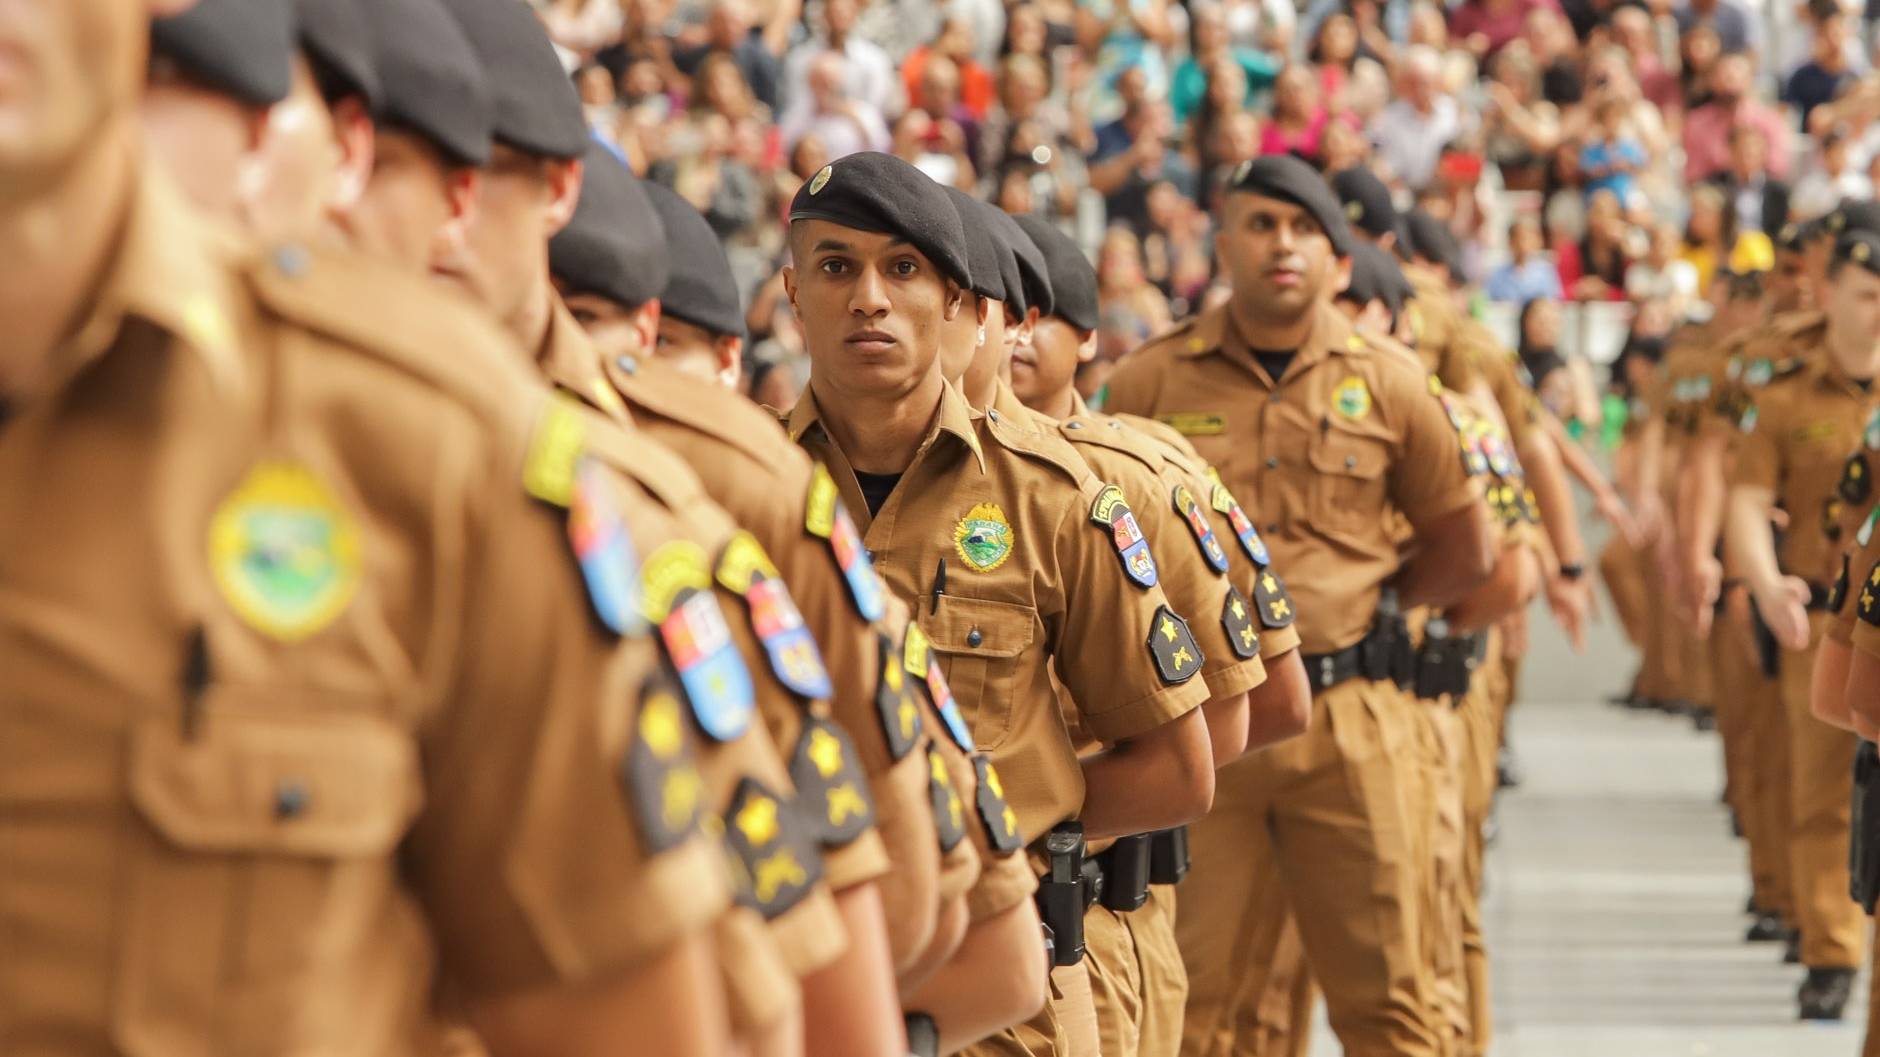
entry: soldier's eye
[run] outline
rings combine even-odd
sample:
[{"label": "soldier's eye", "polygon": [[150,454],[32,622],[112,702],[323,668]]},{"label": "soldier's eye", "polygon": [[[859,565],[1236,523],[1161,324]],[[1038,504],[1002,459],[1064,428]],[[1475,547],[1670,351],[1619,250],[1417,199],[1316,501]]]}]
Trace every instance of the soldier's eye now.
[{"label": "soldier's eye", "polygon": [[841,274],[846,268],[846,262],[838,259],[826,259],[821,263],[820,268],[823,273],[829,275],[834,275]]}]

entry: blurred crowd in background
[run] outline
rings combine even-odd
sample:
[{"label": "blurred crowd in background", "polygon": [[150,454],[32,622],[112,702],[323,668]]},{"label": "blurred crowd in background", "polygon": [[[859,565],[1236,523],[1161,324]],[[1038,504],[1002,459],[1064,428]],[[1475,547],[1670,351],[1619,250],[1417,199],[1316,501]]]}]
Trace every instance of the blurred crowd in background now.
[{"label": "blurred crowd in background", "polygon": [[1846,0],[1768,0],[1764,9],[1726,0],[1388,0],[535,0],[600,134],[643,175],[671,186],[703,211],[724,240],[747,297],[749,384],[760,401],[786,407],[807,373],[781,284],[785,207],[799,185],[831,160],[858,150],[891,150],[936,178],[1017,212],[1042,215],[1076,238],[1096,263],[1104,295],[1099,361],[1080,384],[1094,393],[1109,362],[1205,304],[1214,285],[1210,206],[1233,168],[1256,155],[1292,151],[1330,172],[1366,164],[1399,196],[1449,224],[1459,249],[1454,264],[1479,290],[1477,309],[1519,351],[1553,410],[1583,427],[1603,418],[1591,364],[1658,354],[1673,327],[1703,314],[1712,276],[1771,268],[1779,229],[1880,184],[1880,80],[1873,75],[1872,12]]}]

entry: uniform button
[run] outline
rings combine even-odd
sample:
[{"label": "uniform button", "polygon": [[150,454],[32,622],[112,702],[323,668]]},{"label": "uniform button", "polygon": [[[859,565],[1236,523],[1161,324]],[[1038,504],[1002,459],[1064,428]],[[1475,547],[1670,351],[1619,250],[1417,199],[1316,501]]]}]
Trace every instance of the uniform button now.
[{"label": "uniform button", "polygon": [[1078,430],[1084,427],[1080,421],[1070,421],[1065,423],[1065,428],[1072,430]]},{"label": "uniform button", "polygon": [[617,358],[616,363],[621,370],[629,374],[633,374],[637,373],[637,360],[633,357],[629,355],[622,355]]},{"label": "uniform button", "polygon": [[997,422],[1000,416],[996,409],[990,409],[987,413],[990,420]]},{"label": "uniform button", "polygon": [[1110,421],[1106,424],[1113,430],[1119,430],[1122,428],[1120,423],[1115,421]]},{"label": "uniform button", "polygon": [[1278,531],[1277,523],[1270,523],[1265,527],[1265,532],[1270,535],[1276,535]]},{"label": "uniform button", "polygon": [[278,784],[275,791],[274,804],[275,819],[284,821],[296,818],[304,814],[310,802],[310,793],[303,783],[295,779],[287,779]]},{"label": "uniform button", "polygon": [[1345,466],[1348,468],[1355,468],[1357,464],[1357,459],[1355,455],[1348,455],[1345,459]]},{"label": "uniform button", "polygon": [[983,641],[983,635],[979,629],[973,627],[969,632],[966,638],[967,644],[971,647],[979,647]]},{"label": "uniform button", "polygon": [[1264,463],[1268,469],[1275,469],[1279,466],[1279,461],[1276,456],[1268,456]]}]

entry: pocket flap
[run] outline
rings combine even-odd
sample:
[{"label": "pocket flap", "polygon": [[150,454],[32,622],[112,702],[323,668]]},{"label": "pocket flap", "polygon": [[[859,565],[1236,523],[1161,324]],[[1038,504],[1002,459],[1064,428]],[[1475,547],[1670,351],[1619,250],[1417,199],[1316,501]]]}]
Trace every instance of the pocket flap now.
[{"label": "pocket flap", "polygon": [[207,852],[253,852],[333,858],[383,855],[397,845],[422,803],[417,747],[408,733],[383,717],[353,712],[295,711],[288,705],[230,704],[227,693],[212,695],[195,736],[185,738],[174,720],[146,721],[134,731],[130,754],[130,796],[138,812],[164,837],[181,848]]},{"label": "pocket flap", "polygon": [[1333,430],[1324,435],[1311,448],[1310,459],[1313,469],[1320,473],[1336,476],[1371,479],[1383,476],[1389,466],[1390,454],[1387,443],[1380,438]]},{"label": "pocket flap", "polygon": [[999,658],[1012,658],[1030,647],[1033,640],[1035,619],[1032,609],[1021,604],[943,595],[937,613],[920,621],[935,649],[945,654]]}]

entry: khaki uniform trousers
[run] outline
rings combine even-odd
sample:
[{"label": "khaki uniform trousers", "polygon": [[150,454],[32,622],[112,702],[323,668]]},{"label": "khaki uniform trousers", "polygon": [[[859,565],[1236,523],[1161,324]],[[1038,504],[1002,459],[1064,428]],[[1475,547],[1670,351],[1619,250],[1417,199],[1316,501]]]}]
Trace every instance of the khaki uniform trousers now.
[{"label": "khaki uniform trousers", "polygon": [[1188,984],[1174,933],[1175,887],[1152,885],[1145,905],[1132,912],[1120,913],[1093,904],[1085,918],[1086,959],[1102,1057],[1172,1057],[1178,1051]]},{"label": "khaki uniform trousers", "polygon": [[1028,1021],[975,1044],[959,1052],[965,1057],[1099,1057],[1100,1052],[1087,960],[1074,966],[1053,968],[1050,974],[1050,997],[1042,1011]]},{"label": "khaki uniform trousers", "polygon": [[1752,891],[1758,908],[1792,922],[1796,916],[1790,886],[1787,766],[1788,748],[1787,715],[1777,683],[1764,675],[1759,660],[1741,630],[1720,614],[1710,637],[1720,732],[1724,745],[1727,788],[1747,844]]},{"label": "khaki uniform trousers", "polygon": [[1304,735],[1235,762],[1219,772],[1214,811],[1190,828],[1194,867],[1183,887],[1177,933],[1190,982],[1181,1053],[1190,1057],[1247,1054],[1260,1042],[1248,1028],[1267,989],[1289,909],[1328,1003],[1331,1023],[1349,1057],[1426,1057],[1440,1053],[1421,953],[1420,870],[1408,796],[1416,765],[1413,702],[1393,685],[1355,678],[1316,696],[1311,721]]},{"label": "khaki uniform trousers", "polygon": [[[1811,968],[1856,968],[1862,963],[1867,919],[1850,897],[1848,863],[1853,761],[1857,736],[1816,719],[1810,711],[1809,694],[1815,650],[1810,649],[1781,656],[1781,695],[1788,722],[1790,757],[1790,850],[1791,882],[1802,941],[1802,961]],[[1810,616],[1811,641],[1818,642],[1828,617],[1816,612]]]},{"label": "khaki uniform trousers", "polygon": [[1615,535],[1603,548],[1598,559],[1598,567],[1622,630],[1628,642],[1643,653],[1650,636],[1647,614],[1647,593],[1638,552],[1628,546],[1623,538]]},{"label": "khaki uniform trousers", "polygon": [[1497,756],[1502,737],[1505,709],[1512,692],[1502,660],[1500,633],[1491,629],[1483,664],[1479,667],[1457,714],[1463,729],[1462,851],[1458,922],[1463,966],[1466,1026],[1457,1052],[1465,1057],[1485,1056],[1492,1039],[1492,1014],[1487,950],[1481,910],[1485,850],[1484,831],[1498,787]]},{"label": "khaki uniform trousers", "polygon": [[[1860,1057],[1880,1057],[1880,972],[1870,972],[1869,993],[1869,1004],[1865,1034]],[[1870,951],[1880,951],[1880,919],[1876,919],[1873,941]]]}]

